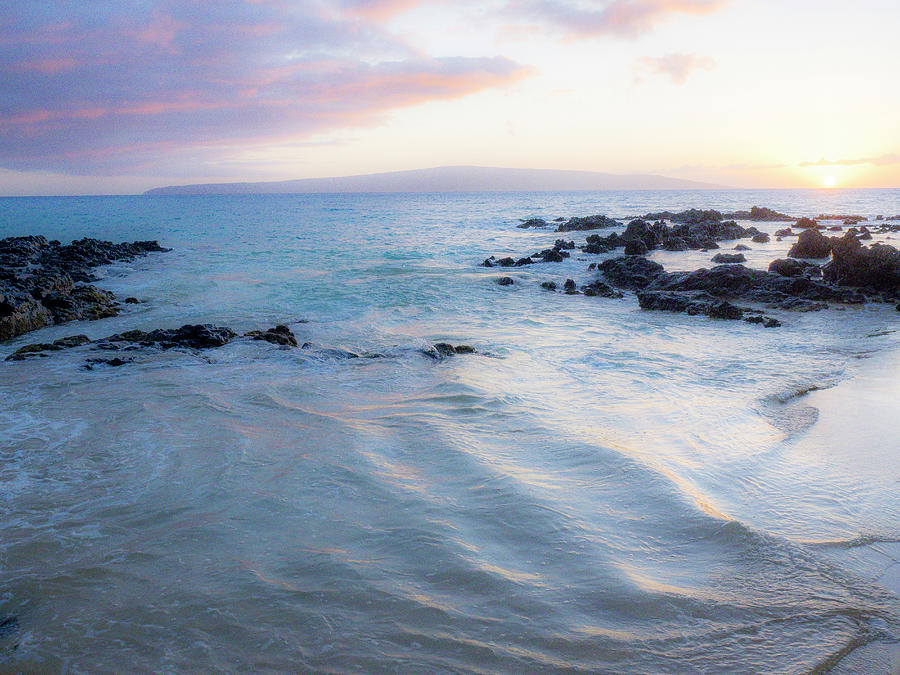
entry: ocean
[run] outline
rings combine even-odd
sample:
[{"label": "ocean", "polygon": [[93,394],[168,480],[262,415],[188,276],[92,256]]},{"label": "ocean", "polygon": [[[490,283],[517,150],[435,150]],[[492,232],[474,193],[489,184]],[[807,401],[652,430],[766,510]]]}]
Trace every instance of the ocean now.
[{"label": "ocean", "polygon": [[[588,263],[609,256],[575,255],[563,262],[500,270],[477,266],[487,256],[517,256],[585,235],[516,228],[521,218],[605,215],[622,218],[668,209],[769,207],[791,214],[900,215],[900,190],[728,191],[0,198],[0,237],[37,233],[66,242],[88,236],[115,241],[154,239],[174,250],[100,268],[98,287],[141,300],[113,318],[55,326],[0,344],[0,360],[23,345],[83,333],[94,339],[125,331],[212,322],[242,332],[286,323],[307,350],[242,339],[216,350],[143,353],[125,367],[84,370],[84,348],[0,365],[0,672],[80,672],[725,673],[891,672],[900,662],[900,331],[900,313],[891,305],[870,304],[809,312],[767,312],[784,323],[779,329],[640,309],[632,294],[615,299],[545,292],[540,282],[589,281]],[[709,266],[710,253],[653,251],[650,256],[671,271]],[[748,266],[764,268],[790,245],[773,239],[746,252]],[[434,361],[420,352],[435,342],[472,345],[478,353]],[[770,233],[785,224],[754,223]]]}]

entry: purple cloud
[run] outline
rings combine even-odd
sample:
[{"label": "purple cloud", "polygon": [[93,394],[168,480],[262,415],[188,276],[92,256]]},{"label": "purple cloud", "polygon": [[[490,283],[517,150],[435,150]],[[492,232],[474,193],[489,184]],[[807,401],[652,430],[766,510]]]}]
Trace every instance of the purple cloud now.
[{"label": "purple cloud", "polygon": [[604,35],[635,37],[647,32],[664,19],[677,14],[708,14],[716,11],[725,5],[727,0],[588,0],[582,3],[575,0],[511,0],[509,8],[515,15],[562,29],[567,35],[580,38]]},{"label": "purple cloud", "polygon": [[375,122],[392,109],[437,99],[448,99],[508,83],[529,74],[530,70],[505,58],[430,58],[418,55],[383,30],[373,18],[407,5],[401,0],[383,0],[368,3],[312,1],[296,3],[273,0],[228,0],[212,3],[195,0],[158,0],[123,4],[67,0],[50,3],[28,3],[0,25],[0,74],[5,86],[0,103],[0,167],[23,170],[35,168],[75,172],[101,172],[152,164],[174,153],[282,139],[297,140],[312,133]]},{"label": "purple cloud", "polygon": [[712,58],[695,54],[685,54],[671,53],[660,57],[644,57],[638,60],[636,67],[636,78],[639,82],[645,75],[663,75],[669,77],[676,84],[684,84],[692,73],[697,70],[712,70],[716,64]]}]

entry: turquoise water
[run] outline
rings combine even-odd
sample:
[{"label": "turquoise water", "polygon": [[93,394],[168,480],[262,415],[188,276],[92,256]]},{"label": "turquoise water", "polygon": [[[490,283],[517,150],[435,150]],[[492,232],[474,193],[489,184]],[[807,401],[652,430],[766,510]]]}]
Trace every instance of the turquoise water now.
[{"label": "turquoise water", "polygon": [[[487,255],[518,255],[553,245],[554,233],[517,229],[518,218],[605,214],[617,217],[698,206],[729,210],[761,205],[801,216],[827,212],[900,215],[900,190],[69,198],[0,199],[0,236],[40,233],[50,238],[157,239],[173,251],[105,268],[98,286],[143,300],[112,319],[52,327],[1,345],[0,358],[27,342],[212,321],[242,331],[285,323],[313,350],[280,350],[266,343],[242,341],[205,353],[146,354],[124,368],[84,371],[84,349],[34,361],[0,363],[0,615],[19,618],[15,636],[0,636],[0,669],[99,672],[138,670],[393,672],[805,672],[832,665],[856,647],[900,640],[900,601],[884,582],[900,532],[898,423],[885,418],[883,433],[866,433],[863,453],[845,436],[820,439],[821,411],[797,391],[853,382],[861,367],[900,372],[900,312],[874,305],[803,314],[772,313],[785,323],[779,330],[641,310],[633,297],[617,300],[543,293],[541,280],[588,282],[590,255],[502,272],[477,266]],[[480,354],[432,363],[416,351],[435,341],[471,344]],[[710,254],[653,252],[669,270],[708,266]],[[757,268],[786,253],[787,243],[773,241],[746,253]],[[342,359],[325,348],[385,354],[381,359]],[[502,274],[516,278],[512,288],[493,283]]]}]

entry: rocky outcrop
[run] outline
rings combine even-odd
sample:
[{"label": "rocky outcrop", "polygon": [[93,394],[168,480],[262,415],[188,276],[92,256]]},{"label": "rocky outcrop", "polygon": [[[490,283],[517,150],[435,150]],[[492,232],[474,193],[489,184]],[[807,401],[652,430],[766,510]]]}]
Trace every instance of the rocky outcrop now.
[{"label": "rocky outcrop", "polygon": [[586,217],[574,217],[559,225],[556,230],[557,232],[584,231],[620,226],[620,222],[604,215],[595,215]]},{"label": "rocky outcrop", "polygon": [[860,303],[865,301],[865,295],[855,290],[831,286],[821,281],[803,276],[787,277],[780,274],[747,268],[742,265],[722,265],[709,269],[703,268],[689,272],[664,273],[656,276],[646,289],[664,291],[704,291],[716,297],[732,300],[736,299],[762,303],[772,307],[784,309],[797,309],[796,299],[819,302]]},{"label": "rocky outcrop", "polygon": [[726,217],[737,220],[747,220],[759,222],[785,222],[797,220],[789,215],[781,213],[769,208],[753,206],[749,211],[737,211],[727,215]]},{"label": "rocky outcrop", "polygon": [[831,254],[832,240],[824,235],[816,229],[809,228],[801,232],[796,243],[791,248],[788,254],[791,258],[819,259],[826,258]]},{"label": "rocky outcrop", "polygon": [[90,271],[98,266],[129,259],[152,252],[168,251],[153,241],[140,241],[118,244],[92,239],[82,239],[65,246],[40,236],[6,238],[0,241],[0,342],[46,326],[74,320],[93,320],[117,315],[119,306],[113,294],[96,288],[88,283],[96,279]]},{"label": "rocky outcrop", "polygon": [[621,257],[604,261],[597,267],[613,286],[630,290],[637,290],[645,288],[658,277],[665,273],[662,265],[642,257]]},{"label": "rocky outcrop", "polygon": [[844,237],[832,240],[832,261],[823,267],[824,278],[831,283],[846,286],[859,287],[891,299],[900,297],[900,251],[892,246],[877,243],[867,247],[863,246],[856,236],[849,232]]},{"label": "rocky outcrop", "polygon": [[799,229],[817,228],[820,227],[816,220],[804,217],[797,220],[794,226]]},{"label": "rocky outcrop", "polygon": [[817,265],[789,258],[787,259],[777,259],[769,263],[768,270],[786,277],[794,277],[802,275],[808,270],[813,269],[818,270]]}]

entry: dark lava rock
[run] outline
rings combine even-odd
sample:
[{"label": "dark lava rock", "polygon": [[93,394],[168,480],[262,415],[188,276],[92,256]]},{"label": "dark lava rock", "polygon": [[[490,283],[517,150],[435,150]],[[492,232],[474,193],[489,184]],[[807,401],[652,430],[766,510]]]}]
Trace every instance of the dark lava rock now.
[{"label": "dark lava rock", "polygon": [[810,228],[801,232],[796,243],[791,248],[788,254],[790,258],[800,258],[817,259],[826,258],[830,255],[832,244],[832,240],[819,232],[818,230]]},{"label": "dark lava rock", "polygon": [[648,254],[648,246],[641,240],[634,239],[626,242],[624,249],[624,254],[628,256],[638,256]]},{"label": "dark lava rock", "polygon": [[868,248],[864,247],[856,236],[849,232],[841,238],[832,240],[832,261],[823,267],[823,274],[826,281],[840,285],[861,287],[884,294],[888,297],[900,297],[900,251],[892,246],[877,243]]},{"label": "dark lava rock", "polygon": [[544,262],[563,262],[564,256],[557,249],[551,249],[544,253],[542,257]]},{"label": "dark lava rock", "polygon": [[437,343],[428,349],[422,350],[423,354],[437,360],[441,360],[445,358],[461,354],[473,354],[478,352],[474,348],[468,345],[459,345],[455,346],[449,343]]},{"label": "dark lava rock", "polygon": [[752,250],[751,247],[741,244],[737,244],[733,249],[733,250],[740,251],[745,251]]},{"label": "dark lava rock", "polygon": [[833,226],[826,228],[830,231],[834,231],[835,232],[844,230],[843,229],[843,227],[839,225],[835,226]]},{"label": "dark lava rock", "polygon": [[105,365],[112,367],[120,367],[129,363],[133,362],[133,359],[125,359],[125,360],[115,357],[110,359],[94,358],[88,359],[83,367],[86,370],[93,370],[96,366]]},{"label": "dark lava rock", "polygon": [[794,236],[795,234],[791,228],[786,228],[775,231],[775,236],[778,237]]},{"label": "dark lava rock", "polygon": [[127,297],[123,300],[125,304],[137,304],[140,302],[137,298],[133,297]]},{"label": "dark lava rock", "polygon": [[817,221],[809,218],[804,217],[797,220],[794,226],[799,229],[818,228],[819,226]]},{"label": "dark lava rock", "polygon": [[496,264],[502,267],[510,267],[515,265],[516,261],[511,257],[507,257],[501,259],[496,262]]},{"label": "dark lava rock", "polygon": [[604,243],[597,241],[592,242],[589,240],[582,248],[583,252],[591,254],[597,254],[606,253],[611,250],[609,246]]},{"label": "dark lava rock", "polygon": [[673,236],[666,239],[663,243],[664,250],[669,251],[684,251],[689,250],[690,247],[685,239],[681,237],[677,237]]},{"label": "dark lava rock", "polygon": [[494,266],[494,262],[493,261],[495,260],[494,256],[490,256],[490,257],[484,260],[480,265],[480,266],[489,268]]},{"label": "dark lava rock", "polygon": [[506,286],[513,285],[514,283],[513,279],[509,277],[506,276],[496,279],[496,283],[501,286]]},{"label": "dark lava rock", "polygon": [[599,297],[614,298],[622,298],[623,294],[600,280],[596,280],[582,287],[582,291],[585,296],[592,297],[601,296]]},{"label": "dark lava rock", "polygon": [[724,219],[724,214],[715,210],[690,209],[676,213],[668,211],[646,214],[643,218],[647,220],[667,220],[678,223],[691,224],[714,222],[718,222]]},{"label": "dark lava rock", "polygon": [[571,250],[575,248],[575,244],[573,240],[568,241],[561,239],[557,239],[554,244],[554,248],[562,250]]},{"label": "dark lava rock", "polygon": [[614,286],[634,290],[644,288],[660,275],[665,273],[662,265],[642,257],[631,256],[616,258],[604,261],[599,266],[600,271]]},{"label": "dark lava rock", "polygon": [[255,340],[259,340],[266,341],[270,343],[285,346],[298,347],[298,342],[292,331],[285,325],[278,325],[273,328],[268,329],[264,331],[251,331],[245,334],[246,337],[250,337]]},{"label": "dark lava rock", "polygon": [[620,226],[619,222],[604,215],[595,215],[586,217],[575,217],[558,226],[556,232],[585,231]]},{"label": "dark lava rock", "polygon": [[736,254],[720,253],[712,257],[712,262],[719,264],[731,264],[742,263],[746,261],[746,257],[740,253]]},{"label": "dark lava rock", "polygon": [[801,276],[805,271],[811,267],[818,267],[812,264],[789,258],[787,259],[776,259],[769,264],[768,271],[787,277],[794,277]]},{"label": "dark lava rock", "polygon": [[567,279],[564,284],[563,288],[565,293],[570,294],[576,294],[578,293],[575,282],[571,279]]},{"label": "dark lava rock", "polygon": [[205,349],[219,347],[229,343],[237,335],[229,328],[216,326],[209,324],[201,325],[185,325],[176,329],[158,329],[147,332],[139,330],[128,331],[108,337],[100,343],[105,348],[111,347],[115,348],[121,344],[168,349],[179,347],[194,349]]},{"label": "dark lava rock", "polygon": [[745,211],[740,211],[729,214],[725,217],[741,220],[748,220],[760,222],[781,222],[792,221],[795,219],[790,216],[765,207],[761,207],[753,206],[749,212]]},{"label": "dark lava rock", "polygon": [[678,291],[705,291],[719,298],[736,299],[766,303],[772,306],[789,308],[794,298],[817,301],[831,301],[843,303],[862,303],[866,298],[859,292],[833,286],[805,277],[790,277],[733,264],[717,266],[711,269],[702,268],[691,272],[677,272],[660,274],[647,286],[647,290]]},{"label": "dark lava rock", "polygon": [[141,241],[119,244],[91,239],[82,239],[65,246],[41,236],[9,237],[0,241],[0,342],[45,326],[72,320],[91,320],[117,315],[118,307],[114,295],[86,284],[96,279],[91,271],[94,267],[132,258],[155,251],[167,251],[154,241]]},{"label": "dark lava rock", "polygon": [[746,317],[743,320],[748,323],[755,324],[760,324],[767,328],[773,328],[782,326],[781,322],[773,318],[757,315]]},{"label": "dark lava rock", "polygon": [[524,257],[515,261],[515,266],[518,267],[534,264],[535,261],[530,257]]},{"label": "dark lava rock", "polygon": [[554,282],[542,282],[541,285],[542,288],[549,291],[555,291],[557,287],[556,283]]},{"label": "dark lava rock", "polygon": [[10,361],[22,360],[34,355],[45,356],[44,352],[51,351],[57,351],[79,346],[92,342],[86,335],[75,335],[61,338],[51,343],[40,343],[25,345],[12,354],[7,356],[5,360]]},{"label": "dark lava rock", "polygon": [[766,243],[770,241],[770,236],[766,233],[760,233],[753,235],[752,240],[755,243]]},{"label": "dark lava rock", "polygon": [[532,218],[522,222],[521,224],[517,225],[517,227],[522,229],[531,228],[537,228],[546,227],[548,223],[544,220],[539,218]]},{"label": "dark lava rock", "polygon": [[733,320],[742,319],[744,310],[724,300],[715,297],[703,291],[674,292],[658,291],[637,291],[638,299],[641,309],[683,312],[693,315],[703,314],[712,318]]}]

